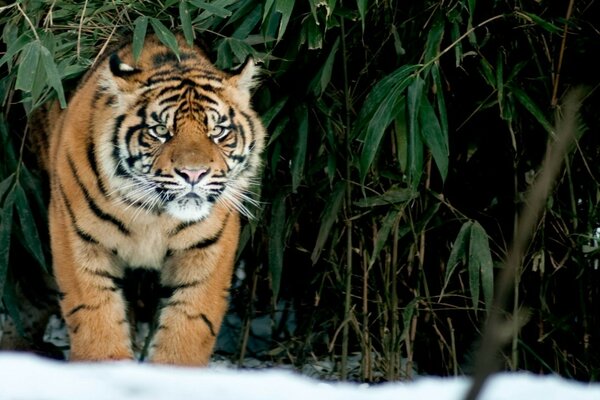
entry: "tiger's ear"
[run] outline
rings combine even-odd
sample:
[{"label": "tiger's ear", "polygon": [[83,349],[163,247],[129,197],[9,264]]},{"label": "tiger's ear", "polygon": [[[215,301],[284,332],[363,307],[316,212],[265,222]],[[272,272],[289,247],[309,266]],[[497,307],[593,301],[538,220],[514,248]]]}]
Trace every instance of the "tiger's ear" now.
[{"label": "tiger's ear", "polygon": [[260,69],[254,60],[250,55],[244,63],[238,70],[239,72],[235,73],[230,79],[230,83],[234,85],[241,92],[250,96],[251,92],[258,86],[259,82],[258,77],[260,74]]},{"label": "tiger's ear", "polygon": [[101,86],[103,91],[110,94],[120,96],[124,94],[134,92],[139,86],[138,80],[133,78],[143,71],[121,60],[121,58],[115,53],[109,57],[108,66],[101,74]]},{"label": "tiger's ear", "polygon": [[113,75],[120,78],[127,78],[142,71],[129,65],[122,61],[118,55],[115,53],[110,56],[109,63],[110,69]]}]

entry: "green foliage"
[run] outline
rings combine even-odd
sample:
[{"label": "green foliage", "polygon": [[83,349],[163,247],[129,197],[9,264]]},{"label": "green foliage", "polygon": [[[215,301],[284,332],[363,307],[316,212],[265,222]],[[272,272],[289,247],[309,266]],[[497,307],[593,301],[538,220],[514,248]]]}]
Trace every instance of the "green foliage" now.
[{"label": "green foliage", "polygon": [[[147,33],[154,33],[177,53],[174,34],[181,33],[189,43],[201,37],[220,68],[236,68],[250,55],[264,64],[263,84],[253,97],[270,135],[266,153],[261,218],[246,225],[239,254],[267,284],[251,299],[249,287],[236,293],[258,312],[273,313],[277,298],[290,302],[300,324],[296,332],[278,331],[278,343],[268,355],[298,363],[310,354],[335,359],[344,370],[347,362],[339,355],[360,352],[363,356],[359,380],[397,379],[411,374],[415,363],[422,373],[461,373],[493,295],[494,265],[500,265],[513,233],[515,216],[553,132],[554,112],[560,112],[559,99],[571,85],[598,85],[597,66],[591,59],[599,39],[591,11],[582,1],[567,15],[566,5],[549,2],[401,1],[174,0],[140,2],[131,0],[71,2],[28,0],[0,6],[3,48],[0,59],[1,144],[0,181],[0,288],[6,310],[15,310],[14,286],[23,262],[34,263],[41,274],[46,267],[47,239],[41,184],[25,147],[25,115],[52,97],[64,104],[69,87],[114,43],[126,37],[133,40],[135,58],[139,57]],[[600,344],[592,333],[600,331],[600,318],[592,312],[600,300],[597,288],[598,196],[597,135],[584,135],[567,161],[567,168],[548,204],[521,270],[515,309],[523,305],[533,310],[508,366],[595,380],[600,372]],[[594,90],[586,100],[581,123],[584,130],[599,130],[598,96]],[[346,294],[351,294],[351,307],[343,308]]]},{"label": "green foliage", "polygon": [[460,230],[453,245],[452,250],[448,259],[447,268],[441,293],[443,298],[444,290],[451,280],[458,264],[461,263],[467,267],[469,278],[469,287],[471,294],[473,308],[478,310],[480,287],[483,291],[484,302],[488,310],[492,303],[494,284],[493,264],[487,234],[482,226],[478,222],[468,221],[463,224]]}]

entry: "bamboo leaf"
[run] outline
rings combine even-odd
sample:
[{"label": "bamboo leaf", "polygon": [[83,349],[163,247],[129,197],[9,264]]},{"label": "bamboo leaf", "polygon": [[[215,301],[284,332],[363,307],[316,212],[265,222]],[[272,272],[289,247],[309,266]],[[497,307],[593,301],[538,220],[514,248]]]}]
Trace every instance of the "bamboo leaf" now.
[{"label": "bamboo leaf", "polygon": [[277,40],[281,40],[286,30],[294,7],[295,1],[283,0],[275,0],[275,10],[281,14],[281,18]]},{"label": "bamboo leaf", "polygon": [[366,22],[365,18],[367,9],[368,1],[369,0],[356,0],[358,10],[360,18],[363,34],[365,30],[365,22]]},{"label": "bamboo leaf", "polygon": [[24,47],[22,51],[17,74],[17,78],[15,88],[27,92],[31,92],[34,82],[40,58],[40,44],[38,40],[33,42],[29,43]]},{"label": "bamboo leaf", "polygon": [[369,267],[372,267],[375,263],[381,251],[384,247],[387,241],[393,226],[397,223],[398,217],[402,211],[398,210],[390,210],[383,220],[375,238],[375,242],[373,251],[370,258]]},{"label": "bamboo leaf", "polygon": [[295,115],[298,127],[297,132],[297,139],[294,147],[294,151],[292,157],[291,169],[292,181],[292,190],[295,194],[299,185],[303,178],[305,161],[307,149],[308,135],[308,113],[306,105],[302,105],[296,109]]},{"label": "bamboo leaf", "polygon": [[405,98],[402,94],[412,81],[411,73],[414,69],[414,66],[404,66],[382,79],[373,89],[369,94],[358,117],[354,130],[355,132],[365,128],[363,146],[359,162],[359,168],[361,179],[363,182],[372,164],[379,149],[380,143],[387,128],[390,124],[404,109]]},{"label": "bamboo leaf", "polygon": [[140,16],[135,20],[134,24],[134,28],[132,46],[132,50],[135,63],[138,61],[140,56],[143,49],[148,23],[148,17],[144,16]]},{"label": "bamboo leaf", "polygon": [[304,26],[309,50],[315,50],[322,49],[323,45],[323,35],[320,26],[316,23],[314,19],[308,19]]},{"label": "bamboo leaf", "polygon": [[205,10],[210,13],[216,16],[223,18],[229,18],[233,13],[224,7],[203,1],[197,0],[189,0],[189,2],[193,4],[199,8]]},{"label": "bamboo leaf", "polygon": [[492,68],[488,61],[481,57],[480,62],[479,69],[487,83],[493,88],[496,89],[496,79],[493,72],[492,73]]},{"label": "bamboo leaf", "polygon": [[322,250],[330,234],[332,227],[338,216],[341,209],[346,188],[346,182],[338,182],[334,188],[331,196],[324,209],[320,219],[321,223],[315,246],[311,255],[311,260],[314,266],[319,259]]},{"label": "bamboo leaf", "polygon": [[418,298],[413,298],[409,303],[403,311],[402,314],[403,328],[400,340],[407,340],[410,331],[411,323],[417,305],[420,299]]},{"label": "bamboo leaf", "polygon": [[179,2],[179,15],[184,36],[188,45],[192,46],[194,41],[194,33],[190,13],[188,1],[183,0]]},{"label": "bamboo leaf", "polygon": [[[289,117],[285,117],[281,118],[281,119],[272,131],[270,135],[269,140],[267,146],[271,146],[272,143],[275,142],[287,126],[289,121]],[[273,170],[275,170],[274,167]]]},{"label": "bamboo leaf", "polygon": [[493,264],[488,236],[483,227],[478,222],[474,222],[471,230],[470,245],[470,258],[472,257],[478,267],[480,275],[484,301],[487,309],[491,308],[493,297],[494,281],[493,268]]},{"label": "bamboo leaf", "polygon": [[375,206],[390,205],[407,202],[419,196],[418,193],[409,188],[402,188],[397,185],[393,185],[391,188],[381,195],[377,196],[369,197],[355,201],[354,204],[359,207],[370,208]]},{"label": "bamboo leaf", "polygon": [[409,132],[408,134],[407,114],[405,110],[406,108],[405,103],[397,114],[394,123],[394,129],[396,137],[397,153],[398,161],[400,165],[401,171],[407,172],[408,167],[408,146],[409,148],[408,140]]},{"label": "bamboo leaf", "polygon": [[[10,42],[6,43],[7,48],[5,53],[0,59],[0,67],[6,63],[14,57],[18,53],[24,49],[28,44],[31,44],[32,40],[28,34],[23,34],[17,38],[14,42]],[[10,62],[8,66],[11,66]]]},{"label": "bamboo leaf", "polygon": [[230,42],[226,40],[222,40],[218,47],[218,53],[216,65],[220,68],[227,69],[231,68],[233,64],[233,55],[231,49],[229,45]]},{"label": "bamboo leaf", "polygon": [[175,35],[159,20],[155,18],[150,18],[149,21],[153,28],[153,30],[161,42],[175,53],[179,59],[179,47]]},{"label": "bamboo leaf", "polygon": [[8,21],[10,22],[6,23],[2,32],[2,40],[5,44],[9,44],[13,43],[17,40],[19,31],[19,27],[12,21]]},{"label": "bamboo leaf", "polygon": [[472,19],[474,15],[475,12],[476,0],[468,0],[469,18]]},{"label": "bamboo leaf", "polygon": [[497,91],[498,105],[499,103],[501,117],[506,120],[509,120],[508,116],[504,109],[504,105],[506,101],[504,93],[504,74],[503,69],[504,63],[504,59],[501,51],[498,51],[498,56],[496,66],[496,77]]},{"label": "bamboo leaf", "polygon": [[280,195],[274,200],[271,211],[271,218],[269,228],[268,255],[269,265],[269,269],[274,300],[276,300],[279,292],[283,265],[283,255],[285,242],[284,233],[284,229],[286,218],[285,196]]},{"label": "bamboo leaf", "polygon": [[[260,21],[261,17],[261,8],[257,5],[238,25],[232,36],[234,38],[245,41],[248,39],[248,36],[254,28]],[[264,43],[264,38],[261,38],[261,43]]]},{"label": "bamboo leaf", "polygon": [[432,25],[429,30],[425,48],[424,57],[424,63],[427,64],[429,63],[437,57],[440,51],[440,45],[443,38],[444,32],[444,21],[442,18],[438,18]]},{"label": "bamboo leaf", "polygon": [[409,133],[410,131],[412,136],[418,134],[418,127],[419,113],[422,102],[420,97],[423,97],[423,93],[425,84],[423,80],[418,76],[408,87],[407,97],[407,101],[409,125]]},{"label": "bamboo leaf", "polygon": [[66,108],[67,104],[62,84],[61,78],[54,60],[54,58],[50,52],[46,47],[40,46],[41,56],[43,64],[46,74],[49,86],[52,87],[57,94],[58,98],[61,108]]},{"label": "bamboo leaf", "polygon": [[247,59],[249,55],[253,54],[253,50],[251,46],[240,40],[233,38],[226,39],[229,43],[230,48],[233,54],[238,61],[243,62]]},{"label": "bamboo leaf", "polygon": [[275,0],[266,0],[263,7],[262,24],[264,24],[268,17],[271,15],[273,6]]},{"label": "bamboo leaf", "polygon": [[23,234],[24,244],[30,253],[43,268],[47,270],[46,262],[43,253],[37,227],[24,191],[21,185],[17,184],[15,187],[15,201],[16,209],[19,219],[20,225],[20,229]]},{"label": "bamboo leaf", "polygon": [[381,106],[382,103],[385,99],[390,97],[390,93],[396,85],[401,85],[405,87],[411,82],[410,76],[416,69],[416,65],[404,65],[385,77],[375,84],[373,88],[369,93],[360,111],[352,131],[352,138],[357,138],[364,140],[366,133],[367,127],[373,118],[373,116]]},{"label": "bamboo leaf", "polygon": [[452,248],[446,267],[444,282],[441,292],[442,297],[445,291],[445,290],[451,279],[454,272],[459,263],[466,264],[466,257],[468,253],[469,240],[473,223],[472,221],[467,221],[462,226],[452,246]]},{"label": "bamboo leaf", "polygon": [[469,286],[473,307],[476,311],[479,307],[478,302],[479,302],[480,282],[480,267],[476,259],[472,259],[471,253],[469,256],[468,268]]},{"label": "bamboo leaf", "polygon": [[519,15],[525,19],[535,23],[547,31],[554,34],[561,34],[564,29],[560,27],[547,21],[535,14],[523,11],[519,11],[515,14]]},{"label": "bamboo leaf", "polygon": [[458,38],[461,36],[460,32],[460,28],[458,22],[453,22],[451,26],[450,31],[451,41],[456,44],[454,48],[455,64],[455,68],[459,68],[462,62],[463,56],[463,51],[462,44],[459,40],[457,43]]},{"label": "bamboo leaf", "polygon": [[441,77],[438,64],[435,64],[432,68],[432,76],[435,87],[435,92],[437,104],[437,108],[439,116],[439,122],[442,136],[446,138],[446,142],[448,142],[448,124],[447,113]]},{"label": "bamboo leaf", "polygon": [[15,176],[15,174],[13,173],[2,181],[1,183],[0,181],[0,202],[2,202],[5,195],[9,190],[10,189],[12,189],[12,185],[14,184]]},{"label": "bamboo leaf", "polygon": [[320,69],[311,82],[309,86],[317,97],[320,97],[325,91],[331,79],[332,72],[336,53],[337,53],[339,47],[340,39],[338,38],[335,42],[327,58]]},{"label": "bamboo leaf", "polygon": [[3,296],[7,275],[12,227],[14,203],[15,199],[15,191],[11,190],[7,195],[3,204],[0,215],[1,216],[0,225],[0,300]]},{"label": "bamboo leaf", "polygon": [[516,64],[510,72],[505,80],[507,84],[511,82],[515,79],[519,73],[528,63],[527,61],[523,61]]},{"label": "bamboo leaf", "polygon": [[[46,203],[42,196],[42,191],[39,189],[43,186],[40,180],[36,177],[34,177],[27,167],[23,163],[21,166],[19,178],[20,183],[21,183],[26,191],[34,198],[35,202],[35,208],[41,211],[46,211],[47,204]],[[0,194],[0,200],[2,197]],[[45,218],[45,212],[44,215]]]},{"label": "bamboo leaf", "polygon": [[443,182],[447,176],[448,168],[449,148],[448,137],[443,134],[438,120],[433,109],[426,96],[422,96],[421,105],[419,113],[419,124],[421,137],[426,145],[430,150]]},{"label": "bamboo leaf", "polygon": [[408,88],[407,96],[408,128],[408,169],[407,173],[409,182],[414,191],[419,185],[423,169],[423,143],[421,138],[419,122],[419,113],[422,101],[424,86],[424,80],[417,76]]},{"label": "bamboo leaf", "polygon": [[548,133],[553,134],[554,130],[553,126],[549,123],[544,114],[534,101],[522,90],[519,88],[512,86],[511,85],[510,89],[512,93],[515,97],[517,101],[529,111],[532,115]]},{"label": "bamboo leaf", "polygon": [[0,292],[2,295],[1,299],[6,308],[6,310],[10,316],[14,323],[18,334],[22,337],[27,337],[27,334],[24,328],[23,322],[19,310],[19,300],[16,294],[15,287],[16,283],[12,281],[10,273],[7,276],[7,280],[4,285],[4,293],[0,287]]},{"label": "bamboo leaf", "polygon": [[289,98],[288,96],[284,96],[280,99],[267,110],[263,112],[261,118],[265,128],[269,128],[273,120],[283,108],[286,104]]}]

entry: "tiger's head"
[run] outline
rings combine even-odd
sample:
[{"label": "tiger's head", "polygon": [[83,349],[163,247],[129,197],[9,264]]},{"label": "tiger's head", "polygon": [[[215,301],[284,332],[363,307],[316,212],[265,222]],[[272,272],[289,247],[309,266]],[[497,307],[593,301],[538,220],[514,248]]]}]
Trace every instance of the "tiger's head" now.
[{"label": "tiger's head", "polygon": [[183,221],[196,221],[206,218],[218,202],[249,217],[250,213],[244,203],[253,200],[248,191],[251,185],[256,183],[265,136],[264,128],[250,104],[251,91],[255,85],[257,68],[250,58],[237,74],[232,75],[215,68],[199,48],[189,46],[179,37],[179,57],[153,37],[148,37],[138,62],[133,59],[131,46],[124,47],[109,57],[102,69],[98,89],[115,118],[94,122],[104,133],[101,148],[101,159],[113,194],[129,204],[156,212],[165,212]]}]

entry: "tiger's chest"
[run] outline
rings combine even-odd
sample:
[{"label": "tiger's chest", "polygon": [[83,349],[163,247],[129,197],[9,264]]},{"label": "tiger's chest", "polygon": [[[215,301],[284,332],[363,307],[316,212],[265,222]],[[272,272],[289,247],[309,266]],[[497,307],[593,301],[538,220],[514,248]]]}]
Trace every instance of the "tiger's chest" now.
[{"label": "tiger's chest", "polygon": [[159,269],[163,266],[169,246],[168,236],[159,223],[153,224],[142,224],[133,229],[128,237],[116,242],[116,249],[117,255],[123,265],[132,268],[138,268]]}]

